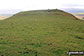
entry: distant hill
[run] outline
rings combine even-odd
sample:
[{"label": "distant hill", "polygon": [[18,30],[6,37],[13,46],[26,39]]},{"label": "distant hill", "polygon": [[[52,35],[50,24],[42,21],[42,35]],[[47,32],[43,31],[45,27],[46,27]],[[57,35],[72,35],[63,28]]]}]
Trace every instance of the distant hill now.
[{"label": "distant hill", "polygon": [[10,16],[19,12],[23,10],[19,9],[0,9],[0,16]]},{"label": "distant hill", "polygon": [[73,15],[63,11],[57,9],[53,9],[51,10],[43,10],[29,11],[25,11],[18,13],[7,19],[0,21],[0,55],[3,56],[68,56],[67,52],[70,51],[84,51],[84,22],[79,20],[73,16]]},{"label": "distant hill", "polygon": [[84,9],[80,9],[70,8],[72,9],[69,8],[67,9],[62,9],[65,11],[71,13],[84,13]]},{"label": "distant hill", "polygon": [[12,16],[14,14],[0,14],[0,16]]}]

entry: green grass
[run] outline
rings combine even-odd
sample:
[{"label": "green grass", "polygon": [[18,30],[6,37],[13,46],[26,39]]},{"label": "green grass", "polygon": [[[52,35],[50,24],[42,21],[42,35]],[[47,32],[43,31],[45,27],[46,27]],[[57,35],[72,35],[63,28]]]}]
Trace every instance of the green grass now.
[{"label": "green grass", "polygon": [[68,56],[67,52],[70,50],[71,51],[84,51],[84,22],[82,21],[76,20],[76,18],[70,14],[67,13],[59,10],[50,10],[48,13],[48,10],[38,10],[40,11],[36,10],[38,11],[31,11],[21,12],[5,20],[1,21],[0,22],[0,55],[7,56]]}]

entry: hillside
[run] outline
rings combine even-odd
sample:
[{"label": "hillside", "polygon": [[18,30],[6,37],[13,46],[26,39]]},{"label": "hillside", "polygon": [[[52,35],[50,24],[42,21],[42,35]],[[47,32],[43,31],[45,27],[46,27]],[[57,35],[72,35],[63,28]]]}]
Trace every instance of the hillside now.
[{"label": "hillside", "polygon": [[7,19],[0,21],[0,55],[3,56],[68,56],[67,53],[69,50],[72,51],[84,51],[84,22],[77,20],[78,19],[74,17],[74,16],[70,14],[60,10],[55,9],[53,10],[43,10],[29,11],[21,12]]}]

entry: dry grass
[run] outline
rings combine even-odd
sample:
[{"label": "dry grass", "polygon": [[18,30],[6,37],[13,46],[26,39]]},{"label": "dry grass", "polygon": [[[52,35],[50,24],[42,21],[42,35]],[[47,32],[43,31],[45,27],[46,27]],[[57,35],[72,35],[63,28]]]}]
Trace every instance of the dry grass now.
[{"label": "dry grass", "polygon": [[10,16],[0,16],[0,20],[3,20],[8,18]]},{"label": "dry grass", "polygon": [[82,19],[84,17],[82,16],[76,16],[77,18]]}]

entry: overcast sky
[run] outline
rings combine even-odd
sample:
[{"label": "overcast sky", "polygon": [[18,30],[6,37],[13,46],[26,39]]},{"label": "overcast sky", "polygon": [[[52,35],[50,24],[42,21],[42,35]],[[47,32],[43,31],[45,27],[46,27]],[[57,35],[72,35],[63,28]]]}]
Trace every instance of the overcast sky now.
[{"label": "overcast sky", "polygon": [[75,8],[84,9],[84,0],[0,0],[0,13],[15,13],[16,10],[20,11],[21,10],[25,11],[28,10],[32,10],[45,9],[54,9],[59,8],[57,9],[68,8]]}]

